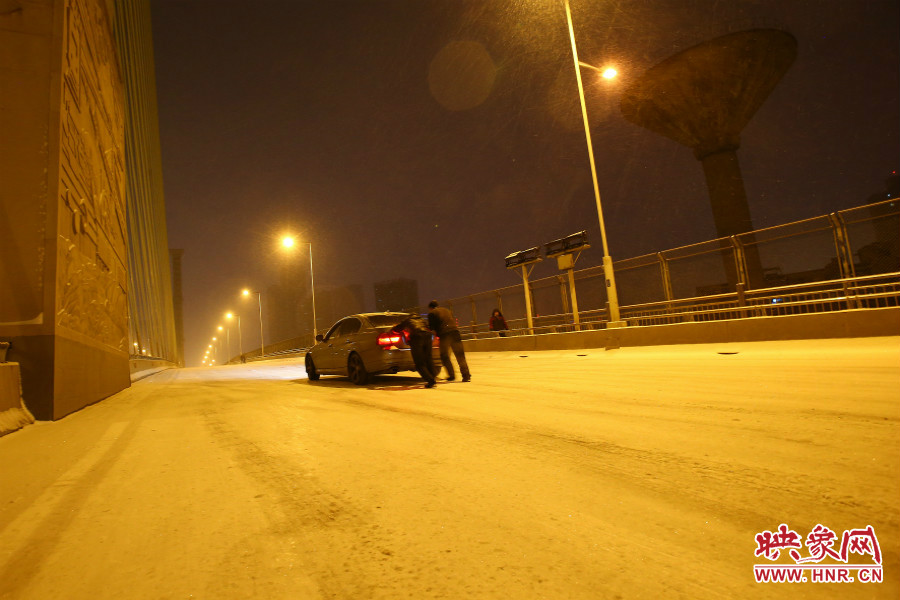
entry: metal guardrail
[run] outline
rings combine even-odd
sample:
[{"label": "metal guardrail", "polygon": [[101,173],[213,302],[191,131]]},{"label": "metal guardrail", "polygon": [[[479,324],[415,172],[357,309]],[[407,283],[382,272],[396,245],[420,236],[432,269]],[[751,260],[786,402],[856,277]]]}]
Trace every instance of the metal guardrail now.
[{"label": "metal guardrail", "polygon": [[[301,356],[305,354],[309,348],[307,347],[287,349],[269,353],[262,355],[255,355],[246,359],[247,362],[253,362],[281,358],[285,358],[293,356]],[[237,362],[233,360],[232,363]]]},{"label": "metal guardrail", "polygon": [[[706,320],[756,314],[795,314],[812,311],[835,310],[837,306],[864,308],[883,302],[896,302],[896,277],[900,267],[900,200],[892,199],[821,216],[614,262],[622,318],[633,324],[672,323],[688,320]],[[463,331],[473,336],[489,336],[488,316],[494,308],[500,308],[513,332],[526,332],[524,291],[521,283],[440,302],[454,311]],[[535,332],[562,330],[573,325],[571,294],[566,278],[561,273],[529,282]],[[581,329],[602,328],[607,320],[605,278],[602,265],[576,270],[575,277]]]},{"label": "metal guardrail", "polygon": [[[772,316],[779,316],[896,306],[900,306],[900,272],[746,291],[739,289],[733,293],[633,305],[620,307],[621,317],[630,326],[655,325]],[[533,329],[526,328],[523,318],[510,321],[510,330],[503,332],[489,331],[486,323],[460,327],[464,339],[478,339],[507,336],[606,329],[607,313],[604,309],[580,312],[581,325],[575,326],[571,313],[535,317]]]},{"label": "metal guardrail", "polygon": [[[633,305],[620,307],[621,317],[630,326],[640,326],[805,314],[849,310],[900,306],[900,272],[745,291],[740,288],[733,293]],[[463,339],[479,339],[606,329],[608,318],[607,309],[580,311],[580,324],[575,326],[571,313],[536,316],[532,328],[527,328],[524,318],[509,320],[510,329],[502,332],[490,331],[486,323],[460,326]],[[250,362],[305,355],[308,347],[287,349],[246,358]],[[235,358],[229,364],[240,362]]]}]

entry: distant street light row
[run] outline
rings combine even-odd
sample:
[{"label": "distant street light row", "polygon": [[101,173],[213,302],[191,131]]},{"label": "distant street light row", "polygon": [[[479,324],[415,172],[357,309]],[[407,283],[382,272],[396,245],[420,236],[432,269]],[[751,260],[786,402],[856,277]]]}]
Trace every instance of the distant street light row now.
[{"label": "distant street light row", "polygon": [[[607,299],[609,304],[609,318],[608,327],[621,327],[625,324],[620,318],[618,297],[611,256],[609,252],[593,149],[581,73],[581,67],[589,68],[598,71],[607,80],[614,79],[618,74],[615,68],[609,67],[602,69],[579,60],[577,50],[569,0],[563,0],[565,8],[580,102],[581,106],[588,153],[603,250],[603,269],[606,282]],[[313,338],[317,336],[312,251],[312,243],[306,242],[309,247],[313,329]],[[261,353],[264,353],[261,292],[253,292],[245,288],[241,293],[246,298],[252,293],[257,294],[259,308]],[[281,238],[281,245],[286,249],[292,249],[297,243],[293,236],[288,235]],[[203,360],[203,365],[215,363],[215,358],[210,359],[209,355],[212,345],[210,345]],[[240,353],[243,355],[241,338],[240,317],[237,317]],[[527,296],[528,291],[527,276],[523,266],[523,281]],[[227,319],[233,319],[233,313],[226,314]],[[219,324],[218,331],[222,331],[223,327]],[[228,344],[230,357],[230,339]]]},{"label": "distant street light row", "polygon": [[[244,298],[249,298],[253,293],[257,296],[260,336],[260,350],[261,356],[265,354],[263,317],[262,310],[261,291],[255,291],[245,287],[239,294]],[[315,297],[312,252],[312,242],[303,242],[309,246],[311,295],[312,302],[313,340],[317,334],[315,306]],[[223,315],[227,321],[236,321],[238,330],[239,355],[243,356],[241,320],[240,315],[232,311],[228,311]],[[204,366],[213,366],[216,362],[216,351],[219,345],[209,344],[201,363]],[[224,326],[220,324],[216,326],[218,332],[225,332],[226,342],[226,364],[231,355],[230,344],[230,327]],[[298,243],[293,236],[288,235],[281,238],[281,246],[286,250],[290,250]],[[212,336],[211,341],[215,343],[218,338]]]}]

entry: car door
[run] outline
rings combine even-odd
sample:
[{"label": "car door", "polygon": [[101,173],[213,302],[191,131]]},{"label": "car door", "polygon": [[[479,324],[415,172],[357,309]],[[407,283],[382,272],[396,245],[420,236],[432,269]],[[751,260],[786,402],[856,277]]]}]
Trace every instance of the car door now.
[{"label": "car door", "polygon": [[343,320],[335,323],[324,336],[323,340],[316,345],[313,350],[312,355],[317,368],[320,372],[331,371],[340,367],[340,365],[336,365],[334,361],[334,345],[335,341],[338,336]]},{"label": "car door", "polygon": [[340,322],[339,327],[330,343],[332,368],[341,370],[346,368],[347,363],[350,352],[355,348],[356,334],[361,329],[361,321],[357,318],[353,317],[349,317],[344,319]]}]

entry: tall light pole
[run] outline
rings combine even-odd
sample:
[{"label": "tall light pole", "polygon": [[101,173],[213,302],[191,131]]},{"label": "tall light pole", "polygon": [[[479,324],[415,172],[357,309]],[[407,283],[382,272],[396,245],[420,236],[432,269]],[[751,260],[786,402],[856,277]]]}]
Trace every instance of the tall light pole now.
[{"label": "tall light pole", "polygon": [[241,323],[240,316],[230,312],[226,313],[226,319],[231,320],[236,318],[237,322],[239,338],[239,355],[243,358],[242,344],[242,340]]},{"label": "tall light pole", "polygon": [[[606,327],[620,327],[626,324],[620,320],[619,306],[612,261],[609,251],[608,246],[595,163],[582,80],[576,45],[570,7],[569,0],[564,0],[565,7],[577,82],[592,176],[593,186],[599,221],[603,251],[603,269],[605,277],[609,307],[609,321]],[[607,77],[615,75],[611,72]]]},{"label": "tall light pole", "polygon": [[[314,278],[313,271],[312,246],[311,242],[305,242],[309,248],[310,269],[311,291],[312,314],[313,326],[313,340],[317,335],[317,327],[315,303]],[[282,246],[287,249],[291,248],[295,245],[296,241],[292,236],[286,236],[282,238]]]},{"label": "tall light pole", "polygon": [[258,298],[259,315],[260,333],[260,346],[261,344],[260,353],[261,357],[265,355],[263,333],[263,320],[262,315],[261,296],[261,292],[253,292],[248,289],[241,290],[244,297],[249,297],[251,293],[255,293]]},{"label": "tall light pole", "polygon": [[225,360],[224,364],[227,364],[230,359],[230,330],[226,328],[225,329],[222,325],[218,325],[216,329],[220,332],[225,332],[226,342]]}]

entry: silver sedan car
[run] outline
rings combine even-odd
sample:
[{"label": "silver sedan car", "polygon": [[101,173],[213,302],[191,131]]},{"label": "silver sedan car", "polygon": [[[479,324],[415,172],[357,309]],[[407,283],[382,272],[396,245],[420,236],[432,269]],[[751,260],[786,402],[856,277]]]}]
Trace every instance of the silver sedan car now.
[{"label": "silver sedan car", "polygon": [[[410,349],[403,335],[391,332],[392,328],[408,317],[408,313],[385,312],[349,315],[335,323],[324,336],[317,336],[317,343],[306,353],[305,362],[308,379],[316,382],[322,374],[347,375],[354,384],[363,385],[368,381],[370,375],[415,370],[414,364]],[[437,373],[441,367],[438,348],[433,345],[432,355]]]}]

